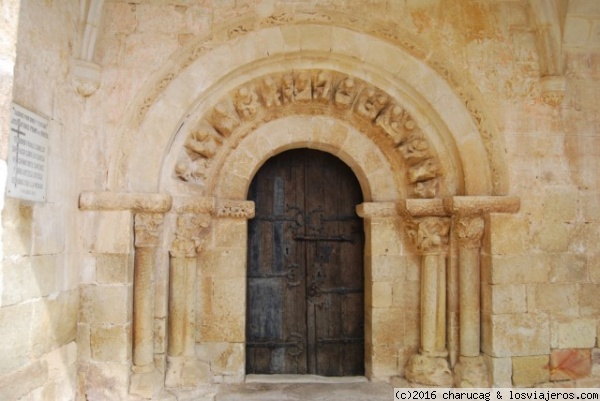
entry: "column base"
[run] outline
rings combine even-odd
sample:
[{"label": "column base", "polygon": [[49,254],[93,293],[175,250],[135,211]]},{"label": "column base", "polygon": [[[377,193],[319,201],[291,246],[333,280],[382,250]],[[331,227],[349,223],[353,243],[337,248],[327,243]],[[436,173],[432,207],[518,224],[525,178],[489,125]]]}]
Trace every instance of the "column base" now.
[{"label": "column base", "polygon": [[207,379],[210,375],[210,368],[208,364],[200,361],[195,357],[167,357],[167,368],[165,384],[168,387],[195,387],[199,384],[207,381]]},{"label": "column base", "polygon": [[153,365],[141,367],[133,366],[129,391],[133,395],[148,399],[152,399],[160,393],[163,389],[163,375],[155,369]]},{"label": "column base", "polygon": [[428,386],[441,387],[452,387],[453,383],[452,373],[449,367],[448,361],[444,357],[430,355],[416,354],[410,358],[405,371],[406,378],[412,383]]},{"label": "column base", "polygon": [[460,356],[459,361],[454,368],[454,382],[456,387],[465,388],[486,388],[490,387],[489,373],[483,357],[479,356],[470,357]]}]

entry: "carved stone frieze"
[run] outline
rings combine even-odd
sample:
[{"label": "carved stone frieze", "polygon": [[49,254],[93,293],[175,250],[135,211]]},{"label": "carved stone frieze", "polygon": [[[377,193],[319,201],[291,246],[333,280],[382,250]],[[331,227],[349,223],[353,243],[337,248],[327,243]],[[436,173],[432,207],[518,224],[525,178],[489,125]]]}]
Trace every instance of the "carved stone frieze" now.
[{"label": "carved stone frieze", "polygon": [[292,114],[297,111],[315,113],[331,113],[337,116],[344,116],[369,131],[371,135],[381,135],[384,141],[391,141],[390,146],[398,157],[400,163],[406,167],[406,178],[411,189],[411,194],[416,197],[429,198],[437,196],[441,171],[439,162],[430,144],[408,112],[386,93],[382,90],[359,79],[335,71],[306,69],[260,77],[237,88],[219,102],[201,118],[197,128],[190,132],[184,144],[184,148],[175,166],[175,176],[184,181],[203,185],[211,174],[212,160],[216,158],[221,150],[235,146],[236,141],[228,139],[241,127],[254,127],[262,121],[267,121],[278,115]]},{"label": "carved stone frieze", "polygon": [[159,213],[139,213],[135,214],[134,227],[135,248],[145,248],[157,246],[160,233],[163,221],[163,214]]},{"label": "carved stone frieze", "polygon": [[450,219],[442,217],[424,217],[407,221],[406,228],[408,236],[415,245],[418,251],[423,254],[444,252],[448,244],[450,224]]},{"label": "carved stone frieze", "polygon": [[250,201],[222,200],[217,203],[216,212],[217,217],[241,218],[248,219],[253,218],[255,213],[254,202]]}]

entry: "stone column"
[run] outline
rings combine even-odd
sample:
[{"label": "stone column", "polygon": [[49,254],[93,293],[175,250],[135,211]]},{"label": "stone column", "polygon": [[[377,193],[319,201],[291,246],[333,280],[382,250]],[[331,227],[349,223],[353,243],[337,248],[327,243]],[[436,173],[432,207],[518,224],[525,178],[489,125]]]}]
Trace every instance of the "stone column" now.
[{"label": "stone column", "polygon": [[210,225],[210,214],[203,214],[183,213],[178,216],[175,237],[170,250],[169,310],[167,371],[165,383],[167,387],[188,387],[195,386],[208,375],[208,367],[202,364],[197,360],[195,350],[197,274],[197,254],[203,232]]},{"label": "stone column", "polygon": [[453,380],[447,360],[446,339],[446,267],[447,249],[450,225],[450,219],[443,217],[428,216],[412,219],[407,222],[407,232],[409,237],[413,242],[422,258],[421,263],[421,348],[419,354],[411,356],[406,371],[406,378],[412,382],[430,386],[450,386]]},{"label": "stone column", "polygon": [[130,393],[149,398],[159,392],[162,387],[162,376],[154,367],[154,344],[153,340],[154,330],[154,274],[156,251],[163,220],[163,213],[136,213],[134,219],[134,243],[135,247],[134,266],[133,309],[133,374],[131,378]]},{"label": "stone column", "polygon": [[482,240],[485,229],[484,216],[488,213],[513,213],[519,210],[519,198],[507,197],[492,197],[481,196],[477,197],[452,197],[444,200],[444,208],[447,214],[454,216],[452,230],[458,245],[459,293],[459,360],[454,369],[454,379],[456,387],[489,387],[490,383],[487,367],[481,353],[481,272],[480,267]]}]

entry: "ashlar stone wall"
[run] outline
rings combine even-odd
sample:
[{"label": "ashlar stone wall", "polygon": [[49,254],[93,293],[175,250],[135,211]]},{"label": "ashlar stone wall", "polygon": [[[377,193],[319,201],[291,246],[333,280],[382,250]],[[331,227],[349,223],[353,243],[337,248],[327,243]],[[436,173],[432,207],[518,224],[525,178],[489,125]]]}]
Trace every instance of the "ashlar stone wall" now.
[{"label": "ashlar stone wall", "polygon": [[8,131],[10,126],[11,106],[13,102],[47,118],[49,123],[47,202],[34,203],[2,196],[0,270],[0,398],[7,400],[74,400],[77,387],[77,352],[76,337],[79,312],[79,277],[81,264],[77,206],[78,194],[79,137],[84,109],[82,99],[76,95],[71,84],[71,61],[79,47],[79,7],[76,2],[48,1],[3,1],[0,5],[0,68],[1,84],[0,143],[1,163],[0,175],[5,181]]}]

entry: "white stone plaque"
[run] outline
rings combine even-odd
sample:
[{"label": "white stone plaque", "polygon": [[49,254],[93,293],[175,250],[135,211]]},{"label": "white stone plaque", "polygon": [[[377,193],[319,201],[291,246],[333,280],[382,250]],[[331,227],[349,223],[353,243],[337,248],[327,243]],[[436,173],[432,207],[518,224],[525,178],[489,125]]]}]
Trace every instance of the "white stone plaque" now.
[{"label": "white stone plaque", "polygon": [[47,165],[48,145],[48,120],[20,106],[13,104],[9,140],[7,187],[6,192],[8,196],[28,200],[42,202],[46,200]]}]

